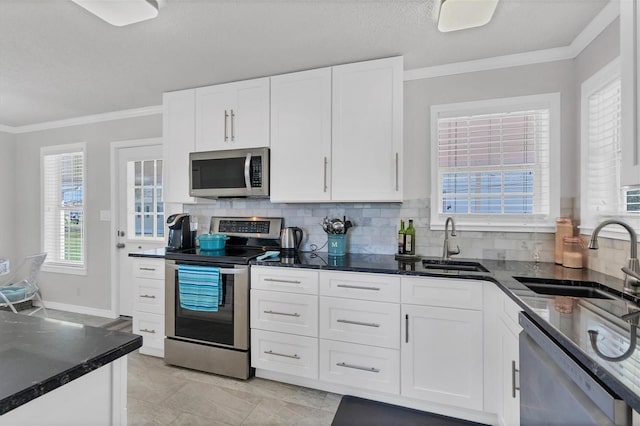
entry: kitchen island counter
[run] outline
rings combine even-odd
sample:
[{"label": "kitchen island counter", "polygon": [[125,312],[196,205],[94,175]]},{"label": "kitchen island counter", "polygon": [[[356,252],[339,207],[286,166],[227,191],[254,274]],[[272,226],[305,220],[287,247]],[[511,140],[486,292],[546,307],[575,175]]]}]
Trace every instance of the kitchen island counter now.
[{"label": "kitchen island counter", "polygon": [[[48,395],[56,394],[67,388],[76,387],[76,379],[85,380],[97,370],[118,362],[118,370],[122,370],[121,358],[141,346],[142,338],[136,335],[45,318],[35,317],[0,311],[0,392],[0,424],[20,422],[17,417],[18,412],[41,400],[51,399]],[[42,424],[55,421],[55,413],[39,411]],[[110,372],[105,374],[110,383],[119,379]],[[126,402],[126,361],[124,367],[124,386]],[[68,402],[75,407],[79,403],[72,401]],[[82,411],[84,407],[78,406],[75,410]]]}]

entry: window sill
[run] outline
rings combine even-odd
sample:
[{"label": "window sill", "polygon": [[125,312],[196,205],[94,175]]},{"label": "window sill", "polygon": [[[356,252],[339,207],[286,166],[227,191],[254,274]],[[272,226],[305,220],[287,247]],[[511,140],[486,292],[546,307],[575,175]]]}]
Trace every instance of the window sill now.
[{"label": "window sill", "polygon": [[44,264],[41,269],[43,272],[47,272],[63,274],[76,275],[80,275],[87,276],[87,271],[86,267],[76,267],[64,266],[60,265]]},{"label": "window sill", "polygon": [[[541,233],[555,233],[555,225],[544,223],[481,223],[467,222],[454,218],[455,223],[457,230],[462,231],[495,232],[509,232],[532,233],[536,232]],[[430,230],[441,231],[445,229],[445,221],[430,223]]]}]

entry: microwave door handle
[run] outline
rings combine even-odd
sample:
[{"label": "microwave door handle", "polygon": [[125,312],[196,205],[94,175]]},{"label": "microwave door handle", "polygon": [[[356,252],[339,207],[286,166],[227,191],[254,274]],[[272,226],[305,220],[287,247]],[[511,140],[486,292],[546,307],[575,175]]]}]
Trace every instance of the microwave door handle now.
[{"label": "microwave door handle", "polygon": [[246,188],[249,193],[251,190],[251,180],[250,171],[251,159],[252,157],[251,153],[247,153],[245,161],[244,170],[244,175]]}]

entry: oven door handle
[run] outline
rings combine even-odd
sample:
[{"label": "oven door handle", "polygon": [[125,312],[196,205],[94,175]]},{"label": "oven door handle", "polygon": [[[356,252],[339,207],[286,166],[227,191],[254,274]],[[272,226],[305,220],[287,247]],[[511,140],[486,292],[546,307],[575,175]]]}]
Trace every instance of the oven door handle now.
[{"label": "oven door handle", "polygon": [[[224,275],[235,275],[245,273],[249,272],[248,271],[247,269],[227,268],[218,268],[220,269],[220,273]],[[167,265],[174,270],[178,270],[178,265]]]}]

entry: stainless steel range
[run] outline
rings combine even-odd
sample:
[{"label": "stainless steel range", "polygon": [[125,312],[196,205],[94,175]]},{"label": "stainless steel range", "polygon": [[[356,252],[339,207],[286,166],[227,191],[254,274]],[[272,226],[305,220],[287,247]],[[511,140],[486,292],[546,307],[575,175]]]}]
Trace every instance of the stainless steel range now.
[{"label": "stainless steel range", "polygon": [[[230,237],[224,249],[207,251],[196,248],[179,251],[167,251],[166,256],[165,360],[169,364],[245,379],[251,377],[249,342],[249,262],[269,250],[278,250],[280,233],[283,223],[282,218],[257,218],[211,217],[210,233],[223,233]],[[202,303],[186,299],[192,295],[185,292],[187,279],[183,277],[182,294],[180,276],[186,277],[185,272],[196,273],[195,277],[215,277],[218,281],[211,294],[204,295]],[[219,298],[211,305],[207,304],[213,296]]]}]

